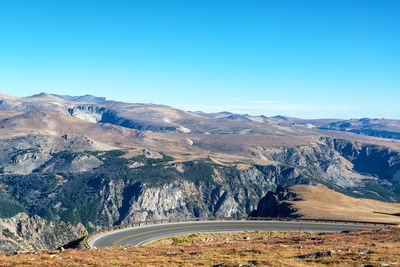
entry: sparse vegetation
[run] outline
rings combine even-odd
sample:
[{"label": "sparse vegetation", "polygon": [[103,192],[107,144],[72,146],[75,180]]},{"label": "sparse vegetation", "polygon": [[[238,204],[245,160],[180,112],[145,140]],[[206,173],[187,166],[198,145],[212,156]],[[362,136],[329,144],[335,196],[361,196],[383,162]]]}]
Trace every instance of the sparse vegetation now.
[{"label": "sparse vegetation", "polygon": [[39,150],[35,148],[29,148],[27,149],[16,149],[12,152],[10,156],[11,156],[11,160],[14,160],[19,156],[29,153],[34,153],[39,152]]},{"label": "sparse vegetation", "polygon": [[[114,247],[85,250],[66,250],[60,253],[56,251],[43,251],[34,254],[28,253],[23,253],[16,255],[5,253],[0,253],[0,266],[131,266],[305,266],[384,266],[400,262],[400,229],[392,228],[393,229],[345,233],[313,233],[267,232],[262,231],[250,232],[220,233],[204,233],[175,237],[171,237],[156,241],[143,247]],[[316,255],[318,256],[300,257],[303,255]]]},{"label": "sparse vegetation", "polygon": [[398,192],[396,191],[397,187],[394,188],[393,192],[390,191],[381,185],[376,182],[368,182],[363,185],[363,187],[352,187],[344,189],[337,187],[335,189],[340,192],[344,193],[350,196],[360,198],[360,197],[364,198],[375,199],[375,200],[391,202],[396,201],[400,201],[400,191]]},{"label": "sparse vegetation", "polygon": [[212,164],[209,163],[204,161],[194,161],[189,162],[184,162],[185,170],[183,177],[185,179],[196,182],[197,181],[211,181],[212,179],[212,172],[213,174]]},{"label": "sparse vegetation", "polygon": [[2,235],[8,238],[13,238],[14,236],[14,234],[7,228],[6,228],[2,230]]},{"label": "sparse vegetation", "polygon": [[173,237],[172,239],[175,244],[177,244],[189,242],[188,239],[176,237]]},{"label": "sparse vegetation", "polygon": [[140,155],[130,158],[130,160],[137,162],[141,162],[148,166],[151,166],[155,164],[165,163],[174,160],[174,158],[163,153],[159,153],[162,155],[162,158],[149,158],[144,155]]},{"label": "sparse vegetation", "polygon": [[20,204],[15,201],[4,199],[0,199],[0,217],[2,218],[6,218],[11,217],[15,215],[20,212],[26,212],[26,209],[20,205]]}]

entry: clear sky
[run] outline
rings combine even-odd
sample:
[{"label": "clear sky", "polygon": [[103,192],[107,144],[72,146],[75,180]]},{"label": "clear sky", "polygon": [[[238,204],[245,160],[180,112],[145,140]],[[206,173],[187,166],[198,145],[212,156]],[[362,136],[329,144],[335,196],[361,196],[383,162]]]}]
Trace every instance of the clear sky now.
[{"label": "clear sky", "polygon": [[226,111],[271,116],[276,114],[309,118],[324,117],[347,118],[373,117],[400,118],[400,0],[282,0],[276,1],[227,0],[136,1],[100,0],[0,0],[0,92],[20,96],[25,96],[43,92],[74,95],[90,94],[130,102],[167,104],[188,110]]}]

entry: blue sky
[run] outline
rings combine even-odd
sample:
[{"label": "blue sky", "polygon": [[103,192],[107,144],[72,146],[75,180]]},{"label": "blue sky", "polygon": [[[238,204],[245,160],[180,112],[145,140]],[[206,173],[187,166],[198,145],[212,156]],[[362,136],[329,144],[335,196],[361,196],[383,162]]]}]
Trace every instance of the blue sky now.
[{"label": "blue sky", "polygon": [[188,110],[227,111],[270,116],[278,114],[309,118],[325,117],[346,118],[375,117],[400,118],[400,0],[347,0],[217,1],[197,1],[181,0],[156,1],[46,0],[0,0],[0,92],[24,97],[41,92],[76,95],[89,94],[130,102],[167,104]]}]

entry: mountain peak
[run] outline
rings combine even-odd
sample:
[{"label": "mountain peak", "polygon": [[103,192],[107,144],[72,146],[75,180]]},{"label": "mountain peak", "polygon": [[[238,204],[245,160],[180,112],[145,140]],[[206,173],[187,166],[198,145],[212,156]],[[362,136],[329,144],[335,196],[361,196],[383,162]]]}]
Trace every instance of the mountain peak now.
[{"label": "mountain peak", "polygon": [[41,92],[41,93],[30,96],[30,98],[34,98],[45,97],[52,96],[50,94],[43,92]]},{"label": "mountain peak", "polygon": [[78,96],[62,95],[52,94],[52,95],[67,101],[79,102],[94,103],[101,103],[106,101],[106,98],[104,97],[98,97],[91,95],[87,94],[82,96]]}]

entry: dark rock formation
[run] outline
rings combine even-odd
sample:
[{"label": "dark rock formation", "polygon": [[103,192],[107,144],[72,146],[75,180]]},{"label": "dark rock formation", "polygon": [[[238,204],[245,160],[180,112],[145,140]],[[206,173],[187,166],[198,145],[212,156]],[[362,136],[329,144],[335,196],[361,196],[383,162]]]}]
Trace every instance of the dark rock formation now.
[{"label": "dark rock formation", "polygon": [[297,256],[297,258],[306,259],[317,259],[327,257],[332,257],[332,253],[331,251],[327,251],[325,252],[316,252],[308,254]]},{"label": "dark rock formation", "polygon": [[270,191],[261,199],[257,206],[257,209],[253,211],[248,215],[251,217],[289,217],[293,218],[298,216],[296,213],[297,210],[291,204],[286,201],[293,201],[298,200],[293,192],[290,191],[290,187],[279,187],[275,192]]}]

